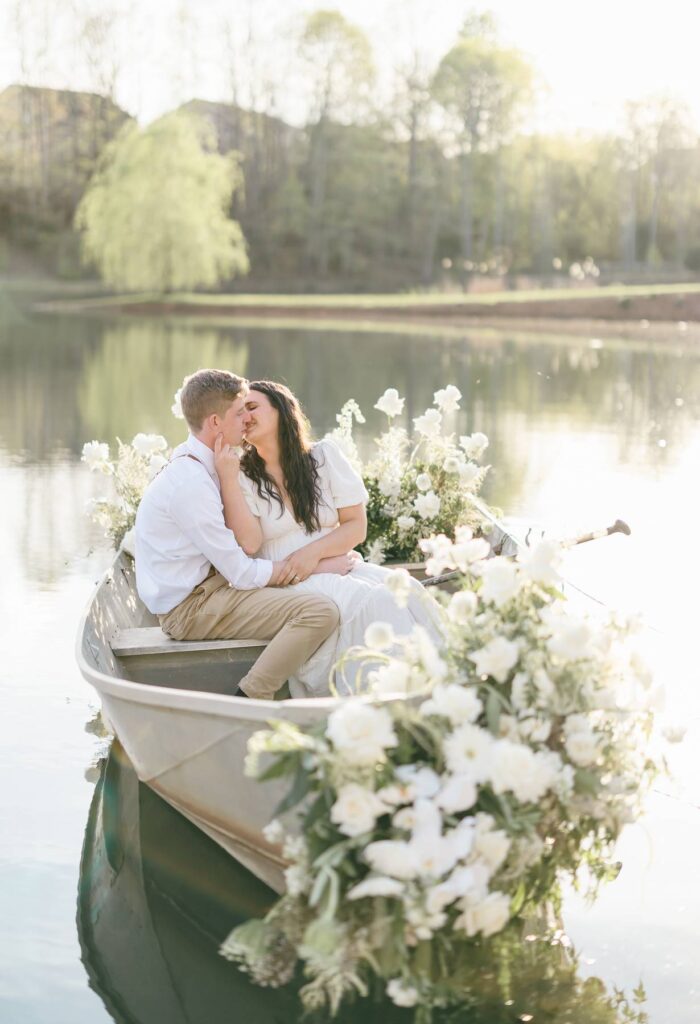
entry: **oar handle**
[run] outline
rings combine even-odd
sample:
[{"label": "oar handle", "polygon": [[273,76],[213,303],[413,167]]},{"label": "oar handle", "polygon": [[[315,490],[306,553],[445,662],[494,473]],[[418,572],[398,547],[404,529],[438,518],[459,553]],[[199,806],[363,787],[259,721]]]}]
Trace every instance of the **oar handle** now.
[{"label": "oar handle", "polygon": [[631,535],[631,530],[628,524],[624,520],[617,519],[614,524],[606,528],[584,534],[572,539],[568,540],[562,542],[564,547],[573,547],[588,542],[618,533],[625,535]]}]

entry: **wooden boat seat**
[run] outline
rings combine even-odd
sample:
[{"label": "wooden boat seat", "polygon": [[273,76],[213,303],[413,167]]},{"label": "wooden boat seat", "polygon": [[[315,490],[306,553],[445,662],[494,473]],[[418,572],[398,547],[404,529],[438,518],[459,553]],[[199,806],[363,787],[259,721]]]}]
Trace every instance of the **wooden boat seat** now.
[{"label": "wooden boat seat", "polygon": [[206,641],[202,640],[182,641],[174,640],[167,636],[159,626],[131,628],[118,630],[111,640],[110,645],[115,656],[123,658],[141,655],[155,655],[199,652],[219,650],[235,650],[243,654],[249,652],[252,658],[256,658],[266,645],[266,641],[252,639],[230,640],[223,639]]}]

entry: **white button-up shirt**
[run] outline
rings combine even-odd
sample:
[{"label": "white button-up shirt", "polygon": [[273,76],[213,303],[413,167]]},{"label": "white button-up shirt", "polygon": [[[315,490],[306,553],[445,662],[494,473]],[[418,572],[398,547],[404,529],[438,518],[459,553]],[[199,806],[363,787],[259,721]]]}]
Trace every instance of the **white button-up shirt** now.
[{"label": "white button-up shirt", "polygon": [[272,575],[272,561],[248,557],[238,544],[233,533],[225,524],[218,477],[214,465],[214,452],[192,435],[174,451],[171,461],[147,487],[138,509],[135,527],[135,558],[137,590],[146,607],[154,614],[165,614],[177,606],[207,576],[212,564],[236,589],[249,590],[264,587]]}]

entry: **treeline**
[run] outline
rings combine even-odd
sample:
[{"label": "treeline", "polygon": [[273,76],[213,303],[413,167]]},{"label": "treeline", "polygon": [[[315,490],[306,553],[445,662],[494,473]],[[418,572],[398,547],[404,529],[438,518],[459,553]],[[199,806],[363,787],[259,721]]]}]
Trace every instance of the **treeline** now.
[{"label": "treeline", "polygon": [[[240,65],[231,61],[230,102],[191,101],[183,106],[213,125],[220,153],[239,152],[245,185],[233,193],[231,216],[240,223],[248,245],[250,277],[235,287],[281,290],[386,290],[449,283],[475,288],[483,279],[509,286],[520,273],[550,281],[563,276],[626,279],[700,272],[700,147],[684,105],[662,97],[627,105],[625,130],[618,137],[545,135],[532,132],[537,74],[519,52],[503,46],[491,15],[469,15],[452,48],[432,67],[419,56],[397,69],[393,95],[379,110],[373,101],[374,61],[369,38],[335,10],[310,13],[289,46],[303,70],[306,92],[305,124],[293,127],[278,116],[274,90],[260,90],[254,111],[240,104]],[[33,248],[59,272],[77,274],[79,263],[72,218],[100,152],[128,117],[109,96],[15,87],[0,94],[0,240]]]}]

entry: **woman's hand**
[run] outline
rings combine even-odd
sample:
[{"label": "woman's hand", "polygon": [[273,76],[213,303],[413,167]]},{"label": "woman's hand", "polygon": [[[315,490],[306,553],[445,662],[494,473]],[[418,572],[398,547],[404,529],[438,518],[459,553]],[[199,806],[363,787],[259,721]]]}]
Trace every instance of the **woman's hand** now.
[{"label": "woman's hand", "polygon": [[287,556],[287,561],[293,572],[292,584],[302,582],[308,578],[314,571],[317,567],[320,560],[320,555],[314,552],[310,545],[298,550]]},{"label": "woman's hand", "polygon": [[327,557],[320,560],[315,572],[320,573],[325,573],[338,574],[342,576],[347,575],[357,563],[357,560],[351,557],[353,552],[347,554]]},{"label": "woman's hand", "polygon": [[220,479],[237,479],[240,468],[240,459],[234,447],[224,443],[223,433],[216,436],[214,451],[214,463],[217,474]]}]

